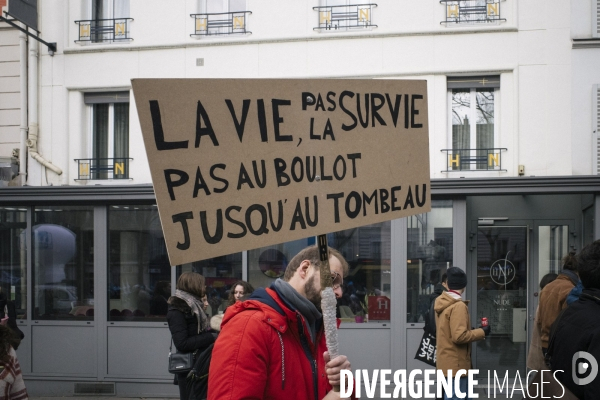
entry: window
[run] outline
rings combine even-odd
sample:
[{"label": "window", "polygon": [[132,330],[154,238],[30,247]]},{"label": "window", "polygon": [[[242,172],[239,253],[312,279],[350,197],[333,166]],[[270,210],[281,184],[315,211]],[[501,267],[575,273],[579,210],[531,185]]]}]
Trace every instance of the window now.
[{"label": "window", "polygon": [[200,14],[190,14],[195,20],[195,32],[190,36],[197,37],[212,35],[241,34],[247,34],[252,33],[247,30],[247,15],[252,13],[246,9],[246,0],[200,0],[199,5]]},{"label": "window", "polygon": [[592,146],[593,174],[600,174],[600,84],[592,85],[592,118],[593,144]]},{"label": "window", "polygon": [[75,318],[81,320],[93,320],[94,312],[94,213],[92,207],[82,206],[46,206],[34,208],[33,216],[32,240],[33,274],[33,319],[66,320]]},{"label": "window", "polygon": [[450,124],[451,132],[450,145],[451,149],[448,153],[448,170],[500,170],[500,149],[496,148],[497,137],[496,130],[496,114],[499,91],[499,76],[490,77],[448,78],[448,85],[450,105]]},{"label": "window", "polygon": [[318,26],[313,29],[318,30],[323,30],[327,31],[344,30],[362,28],[369,28],[378,27],[372,23],[372,12],[374,7],[378,4],[363,3],[352,0],[321,0],[319,7],[313,7],[314,10],[318,12]]},{"label": "window", "polygon": [[129,22],[133,20],[130,16],[130,0],[90,0],[88,18],[91,19],[75,21],[79,26],[79,39],[75,42],[109,42],[128,41],[132,39],[129,35]]},{"label": "window", "polygon": [[233,12],[246,11],[246,0],[205,0],[200,2],[200,7],[201,13],[226,13]]},{"label": "window", "polygon": [[27,301],[27,262],[26,231],[27,223],[26,221],[27,209],[23,207],[2,206],[0,209],[0,286],[1,296],[9,300],[14,300],[17,313],[17,318],[25,318]]},{"label": "window", "polygon": [[235,282],[242,279],[242,253],[234,253],[234,254],[198,261],[178,266],[176,272],[176,281],[183,272],[193,271],[197,272],[204,276],[206,283],[206,288],[207,298],[209,305],[205,311],[209,317],[224,311],[227,305],[228,298],[231,287]]},{"label": "window", "polygon": [[355,323],[389,321],[392,310],[391,305],[391,221],[385,222],[342,231],[328,234],[328,245],[340,251],[350,266],[348,276],[344,278],[342,299],[338,299],[338,315],[344,323]]},{"label": "window", "polygon": [[445,24],[463,24],[486,23],[498,23],[507,19],[501,18],[500,5],[505,0],[440,0],[440,3],[446,7],[446,19],[440,23]]},{"label": "window", "polygon": [[148,321],[162,320],[166,317],[167,309],[167,301],[171,294],[171,268],[168,258],[164,238],[156,205],[111,205],[108,209],[109,255],[109,265],[108,278],[109,292],[108,317],[109,321],[137,320]]},{"label": "window", "polygon": [[283,278],[287,265],[292,258],[304,248],[316,243],[315,238],[310,236],[310,238],[298,240],[256,249],[248,251],[248,257],[249,283],[255,288],[261,287],[268,288],[278,278]]},{"label": "window", "polygon": [[429,213],[412,216],[407,218],[407,323],[423,323],[430,306],[430,296],[446,271],[448,267],[453,266],[453,230],[452,223],[453,205],[451,200],[432,200],[432,209]]},{"label": "window", "polygon": [[90,117],[91,144],[89,150],[92,159],[79,160],[79,179],[129,179],[129,92],[113,92],[111,93],[85,93],[85,103],[89,106],[91,118]]}]

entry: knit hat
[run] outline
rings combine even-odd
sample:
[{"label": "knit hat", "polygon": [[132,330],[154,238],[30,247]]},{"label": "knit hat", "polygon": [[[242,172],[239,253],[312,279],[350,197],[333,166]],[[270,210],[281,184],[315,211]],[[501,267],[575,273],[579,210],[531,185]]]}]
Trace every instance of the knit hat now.
[{"label": "knit hat", "polygon": [[457,267],[451,267],[447,269],[447,284],[449,289],[453,290],[464,289],[467,285],[467,276],[465,272],[461,269]]}]

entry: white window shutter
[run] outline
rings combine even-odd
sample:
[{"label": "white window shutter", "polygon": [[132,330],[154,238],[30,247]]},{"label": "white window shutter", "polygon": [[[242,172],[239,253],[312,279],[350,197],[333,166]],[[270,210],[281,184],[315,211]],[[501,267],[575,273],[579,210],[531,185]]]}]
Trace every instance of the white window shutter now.
[{"label": "white window shutter", "polygon": [[593,119],[592,121],[593,141],[593,174],[600,174],[600,85],[593,85],[593,94],[592,115]]},{"label": "white window shutter", "polygon": [[592,37],[600,38],[600,0],[593,0],[591,1],[592,5]]}]

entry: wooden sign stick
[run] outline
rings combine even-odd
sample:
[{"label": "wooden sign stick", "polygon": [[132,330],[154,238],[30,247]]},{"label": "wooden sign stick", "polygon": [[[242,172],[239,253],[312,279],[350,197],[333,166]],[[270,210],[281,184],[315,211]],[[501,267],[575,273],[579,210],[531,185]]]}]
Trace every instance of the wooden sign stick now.
[{"label": "wooden sign stick", "polygon": [[[329,262],[328,244],[326,234],[318,235],[318,244],[321,263],[320,268],[321,298],[321,307],[323,315],[323,320],[326,343],[331,361],[339,355],[336,314],[336,298],[332,286],[332,280]],[[333,389],[336,393],[340,390],[339,386],[334,386]]]}]

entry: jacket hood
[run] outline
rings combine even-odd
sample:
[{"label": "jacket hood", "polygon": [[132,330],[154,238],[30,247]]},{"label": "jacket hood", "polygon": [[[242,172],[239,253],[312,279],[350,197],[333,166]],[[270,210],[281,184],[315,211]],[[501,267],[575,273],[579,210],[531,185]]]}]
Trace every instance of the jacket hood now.
[{"label": "jacket hood", "polygon": [[582,294],[579,298],[583,301],[587,301],[585,300],[593,301],[599,305],[600,305],[600,289],[597,289],[594,288],[590,289],[583,289]]},{"label": "jacket hood", "polygon": [[435,294],[440,295],[445,291],[446,291],[446,288],[440,283],[439,283],[435,285],[434,292]]},{"label": "jacket hood", "polygon": [[296,320],[295,312],[289,310],[277,301],[269,294],[268,290],[274,293],[269,289],[259,288],[253,292],[251,296],[246,301],[239,301],[227,308],[221,324],[221,329],[236,315],[242,312],[250,310],[262,311],[264,315],[263,321],[274,328],[279,332],[284,333],[287,329],[288,325],[286,319]]},{"label": "jacket hood", "polygon": [[443,292],[436,300],[434,308],[434,311],[438,314],[442,313],[445,309],[458,302],[460,302],[464,300],[454,298],[447,292]]}]

